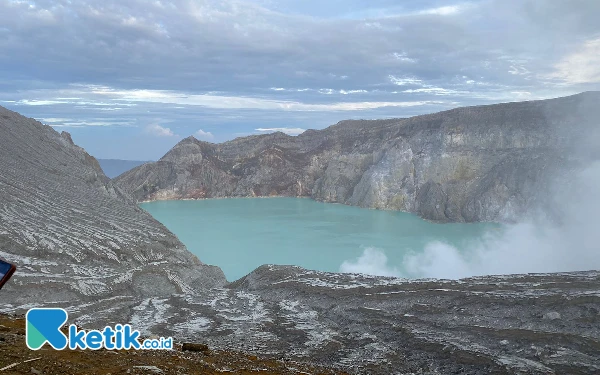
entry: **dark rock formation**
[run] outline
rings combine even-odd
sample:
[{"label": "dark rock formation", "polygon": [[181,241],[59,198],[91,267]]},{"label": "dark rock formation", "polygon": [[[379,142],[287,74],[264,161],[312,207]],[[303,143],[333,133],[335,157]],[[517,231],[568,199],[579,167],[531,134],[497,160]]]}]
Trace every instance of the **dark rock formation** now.
[{"label": "dark rock formation", "polygon": [[407,119],[367,121],[343,121],[324,130],[310,130],[296,137],[278,133],[240,138],[221,144],[206,143],[190,137],[183,140],[157,162],[143,165],[119,176],[115,183],[139,201],[170,199],[191,199],[216,197],[287,196],[309,196],[317,200],[342,203],[372,208],[409,211],[435,221],[513,221],[543,203],[556,175],[568,179],[568,174],[582,162],[582,158],[600,157],[596,148],[589,147],[592,133],[598,138],[598,120],[600,113],[600,92],[589,92],[569,97],[549,100],[461,108]]},{"label": "dark rock formation", "polygon": [[184,247],[182,243],[162,225],[137,206],[127,194],[123,194],[103,173],[97,161],[74,143],[68,133],[59,134],[49,127],[0,107],[0,256],[17,264],[19,268],[12,281],[2,291],[2,308],[17,308],[23,305],[42,305],[55,301],[65,301],[66,305],[126,296],[154,296],[185,292],[192,289],[203,289],[224,284],[225,279],[220,269],[204,265]]}]

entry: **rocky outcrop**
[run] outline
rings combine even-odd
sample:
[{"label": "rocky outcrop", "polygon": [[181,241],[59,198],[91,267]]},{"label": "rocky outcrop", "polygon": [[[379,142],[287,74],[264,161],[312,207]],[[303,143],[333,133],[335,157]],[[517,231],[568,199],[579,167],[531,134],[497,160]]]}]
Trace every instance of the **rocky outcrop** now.
[{"label": "rocky outcrop", "polygon": [[2,289],[2,309],[17,309],[21,306],[42,305],[60,300],[67,306],[105,299],[116,299],[128,296],[158,296],[185,292],[192,289],[204,289],[225,284],[225,279],[220,269],[202,264],[175,236],[143,210],[104,175],[97,161],[74,143],[68,133],[59,134],[49,127],[0,107],[0,257],[18,264],[18,271],[11,282]]},{"label": "rocky outcrop", "polygon": [[589,92],[565,98],[462,108],[413,118],[369,121],[344,121],[323,130],[309,130],[296,137],[278,133],[240,138],[220,144],[199,141],[192,137],[184,139],[156,163],[145,164],[118,177],[114,182],[138,201],[169,199],[191,199],[221,197],[283,196],[308,196],[320,201],[341,203],[371,208],[408,211],[435,221],[471,222],[480,221],[509,221],[517,219],[545,202],[556,178],[568,179],[570,173],[588,160],[600,157],[592,145],[599,140],[597,121],[600,116],[600,92]]}]

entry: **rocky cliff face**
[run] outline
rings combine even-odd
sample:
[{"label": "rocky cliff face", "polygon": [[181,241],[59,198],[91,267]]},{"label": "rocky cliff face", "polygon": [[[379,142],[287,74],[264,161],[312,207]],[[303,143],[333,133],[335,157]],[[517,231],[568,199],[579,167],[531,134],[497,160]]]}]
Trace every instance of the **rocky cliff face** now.
[{"label": "rocky cliff face", "polygon": [[428,219],[439,221],[512,221],[543,204],[556,177],[568,178],[569,173],[586,159],[600,157],[589,146],[592,135],[597,138],[600,101],[600,92],[591,92],[558,99],[461,108],[414,118],[370,121],[344,121],[321,131],[310,130],[296,137],[278,133],[240,138],[221,144],[201,142],[192,137],[184,139],[159,161],[138,167],[118,177],[115,183],[140,201],[167,199],[189,199],[218,197],[285,196],[308,196],[320,201],[335,202],[371,208],[410,211]]},{"label": "rocky cliff face", "polygon": [[225,279],[220,269],[204,265],[184,247],[182,243],[163,226],[142,210],[104,175],[97,161],[74,143],[68,133],[59,134],[49,127],[0,107],[0,256],[17,264],[19,268],[13,280],[2,291],[2,309],[9,309],[61,301],[67,306],[108,298],[117,299],[126,296],[147,296],[168,295],[196,288],[204,289],[225,283]]}]

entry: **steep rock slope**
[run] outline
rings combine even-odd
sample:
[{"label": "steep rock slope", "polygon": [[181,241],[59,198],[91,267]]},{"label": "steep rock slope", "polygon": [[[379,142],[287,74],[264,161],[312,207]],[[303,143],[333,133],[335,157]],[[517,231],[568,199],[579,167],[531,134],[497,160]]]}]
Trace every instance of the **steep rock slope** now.
[{"label": "steep rock slope", "polygon": [[568,180],[568,173],[581,164],[584,159],[597,158],[589,140],[597,139],[600,102],[600,92],[589,92],[569,97],[547,100],[461,108],[448,111],[405,119],[366,121],[344,121],[323,130],[309,130],[296,137],[278,133],[240,138],[220,144],[199,141],[192,137],[184,139],[156,163],[145,164],[119,176],[114,183],[141,201],[150,200],[253,196],[308,196],[321,201],[342,203],[372,208],[402,210],[416,213],[425,218],[438,221],[513,221],[548,200],[556,175]]},{"label": "steep rock slope", "polygon": [[73,143],[68,133],[59,134],[49,127],[0,107],[0,256],[16,263],[20,268],[13,280],[2,291],[3,308],[62,301],[65,305],[78,304],[105,298],[118,298],[122,296],[147,296],[168,295],[196,288],[200,289],[224,284],[225,280],[220,269],[204,265],[184,247],[182,243],[162,225],[138,207],[132,199],[120,191],[103,173],[97,161]]}]

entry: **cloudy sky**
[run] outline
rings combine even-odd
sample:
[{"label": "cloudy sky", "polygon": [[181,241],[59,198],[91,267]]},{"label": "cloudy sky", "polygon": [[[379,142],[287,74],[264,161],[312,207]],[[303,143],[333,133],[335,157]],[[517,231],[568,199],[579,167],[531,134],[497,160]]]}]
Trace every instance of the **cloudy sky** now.
[{"label": "cloudy sky", "polygon": [[141,160],[156,160],[181,139],[190,135],[212,142],[221,142],[235,137],[279,130],[295,135],[309,128],[319,129],[348,118],[406,117],[460,106],[555,97],[600,88],[600,0],[486,0],[476,1],[408,0],[59,0],[0,0],[0,104],[72,134],[75,141],[96,157]]}]

